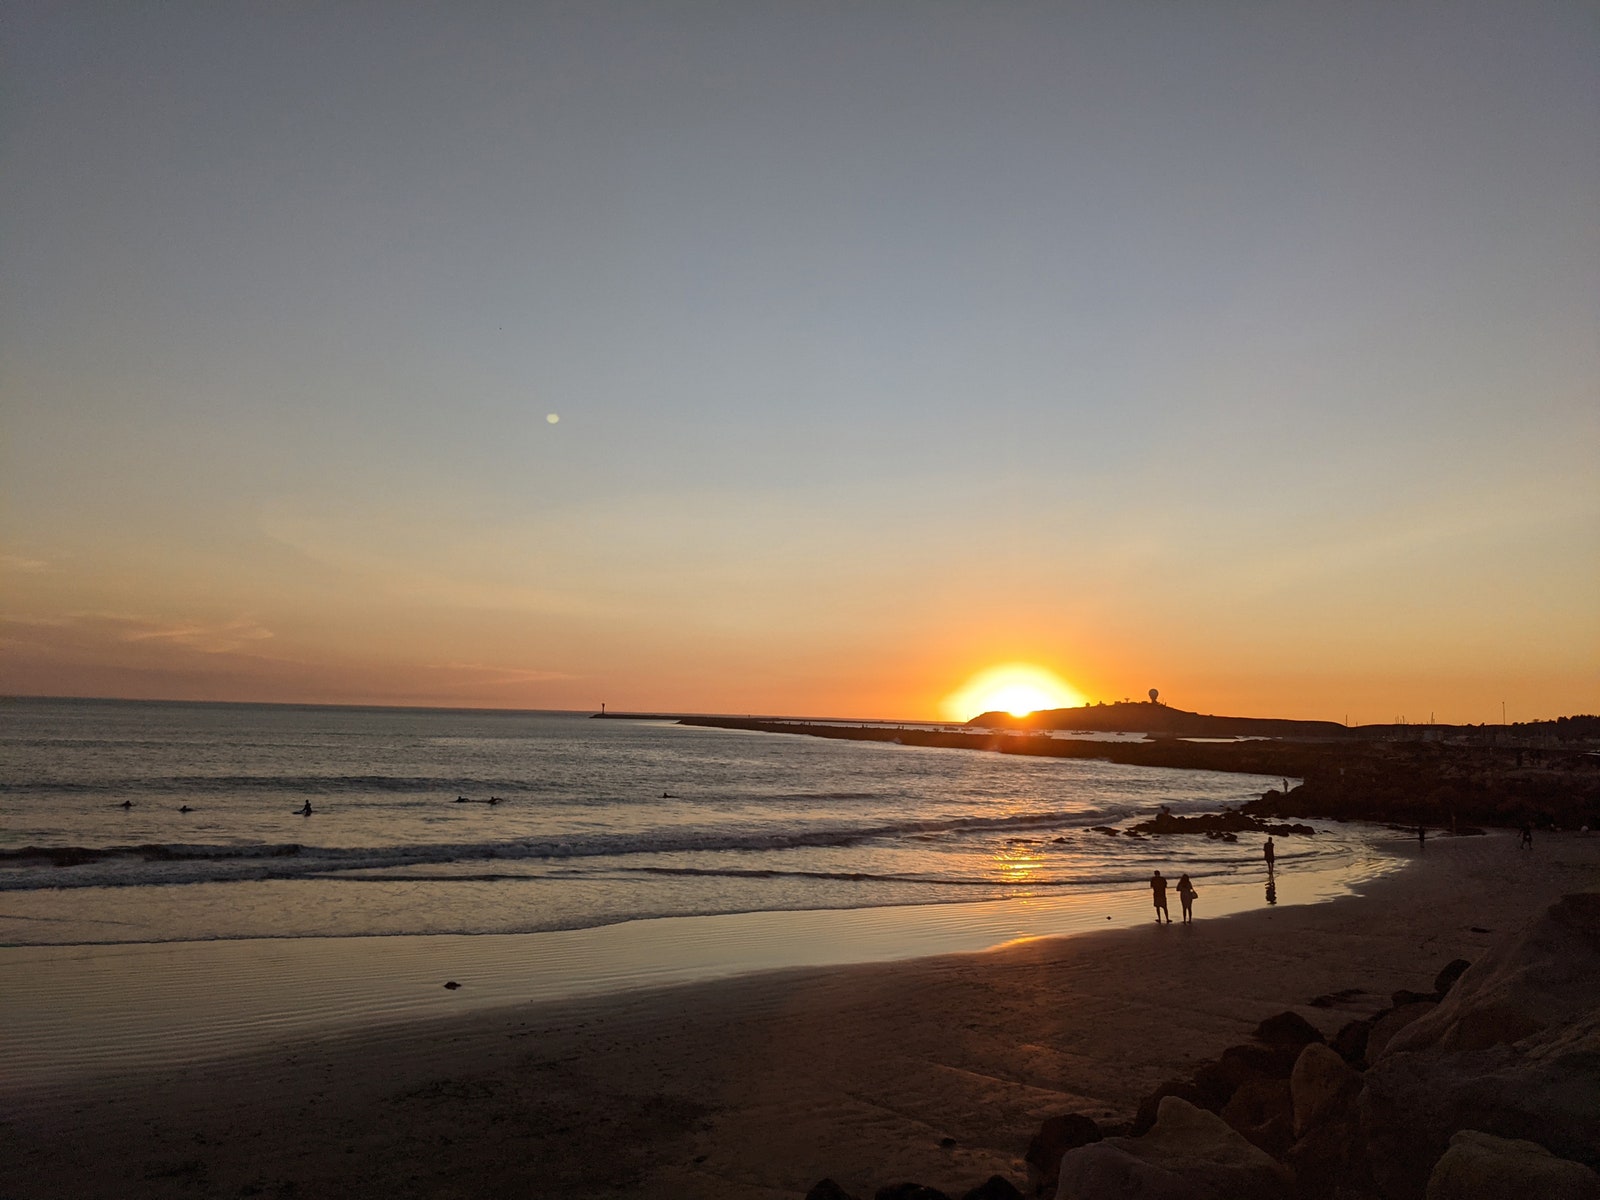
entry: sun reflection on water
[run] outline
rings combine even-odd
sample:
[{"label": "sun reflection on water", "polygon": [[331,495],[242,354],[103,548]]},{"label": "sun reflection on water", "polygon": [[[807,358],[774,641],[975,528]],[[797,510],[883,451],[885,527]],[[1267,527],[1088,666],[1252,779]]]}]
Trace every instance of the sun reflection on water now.
[{"label": "sun reflection on water", "polygon": [[1009,885],[1025,884],[1033,881],[1044,866],[1044,859],[1035,848],[1022,845],[1008,845],[996,849],[993,855],[992,868],[1001,881]]}]

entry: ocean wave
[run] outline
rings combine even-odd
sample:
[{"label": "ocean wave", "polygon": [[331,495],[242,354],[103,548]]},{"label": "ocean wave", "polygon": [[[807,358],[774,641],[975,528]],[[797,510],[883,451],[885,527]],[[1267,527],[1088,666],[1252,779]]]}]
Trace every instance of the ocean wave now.
[{"label": "ocean wave", "polygon": [[[1058,842],[1068,847],[1079,837],[1094,837],[1097,851],[1112,850],[1142,862],[1162,843],[1143,839],[1112,839],[1092,832],[1086,822],[1098,819],[1079,810],[1012,814],[997,817],[963,816],[888,822],[773,829],[665,828],[631,832],[466,842],[421,843],[358,847],[322,846],[298,842],[241,844],[159,843],[98,845],[38,845],[0,850],[0,892],[45,888],[166,885],[237,880],[286,879],[454,863],[530,860],[577,862],[599,858],[624,859],[617,869],[668,872],[681,868],[626,864],[631,856],[715,852],[768,852],[846,848],[867,843],[993,835],[1030,830],[1054,831],[1056,838],[1019,839],[1046,849]],[[837,878],[870,878],[843,872]]]},{"label": "ocean wave", "polygon": [[366,775],[187,775],[86,780],[48,780],[0,781],[0,795],[52,794],[75,795],[280,793],[284,795],[359,793],[401,793],[440,794],[476,791],[529,792],[537,785],[526,779],[496,778],[444,778],[428,776]]}]

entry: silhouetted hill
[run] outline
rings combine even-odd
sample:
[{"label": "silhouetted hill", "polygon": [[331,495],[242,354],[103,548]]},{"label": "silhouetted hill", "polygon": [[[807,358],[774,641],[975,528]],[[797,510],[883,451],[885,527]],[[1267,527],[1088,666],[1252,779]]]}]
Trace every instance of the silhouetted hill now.
[{"label": "silhouetted hill", "polygon": [[1044,710],[1020,717],[1004,712],[987,712],[967,722],[968,726],[1002,729],[1158,734],[1180,737],[1239,737],[1248,736],[1311,739],[1352,737],[1355,732],[1336,722],[1201,715],[1159,703],[1147,701],[1089,705],[1078,708]]}]

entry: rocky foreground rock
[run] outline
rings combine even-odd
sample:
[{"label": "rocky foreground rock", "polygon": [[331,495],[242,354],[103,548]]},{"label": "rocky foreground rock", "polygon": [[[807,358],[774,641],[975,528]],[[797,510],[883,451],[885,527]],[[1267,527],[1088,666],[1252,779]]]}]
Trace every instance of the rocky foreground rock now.
[{"label": "rocky foreground rock", "polygon": [[[1499,941],[1476,963],[1452,962],[1441,971],[1430,994],[1398,992],[1388,1010],[1344,1026],[1330,1041],[1301,1015],[1289,1011],[1261,1023],[1252,1042],[1231,1048],[1189,1078],[1169,1081],[1144,1101],[1131,1124],[1107,1128],[1078,1113],[1046,1120],[1027,1151],[1032,1194],[1079,1200],[1600,1200],[1600,891],[1566,896],[1523,930]],[[946,1194],[908,1182],[879,1190],[877,1200],[934,1200]],[[974,1199],[1022,1193],[998,1176],[966,1194]],[[855,1200],[828,1179],[812,1190],[812,1200]]]}]

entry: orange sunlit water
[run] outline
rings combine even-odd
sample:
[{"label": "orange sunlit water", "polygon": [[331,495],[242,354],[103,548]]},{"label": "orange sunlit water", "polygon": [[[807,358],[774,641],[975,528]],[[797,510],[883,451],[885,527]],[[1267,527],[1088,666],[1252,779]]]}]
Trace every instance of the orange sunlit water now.
[{"label": "orange sunlit water", "polygon": [[984,712],[1003,711],[1020,716],[1037,710],[1080,706],[1086,701],[1077,691],[1048,670],[1031,664],[1011,663],[994,667],[981,672],[944,700],[945,719],[956,721],[966,721]]},{"label": "orange sunlit water", "polygon": [[1044,866],[1044,860],[1038,852],[1025,846],[1010,845],[996,851],[993,856],[993,867],[998,877],[1007,884],[1024,884],[1032,881]]}]

